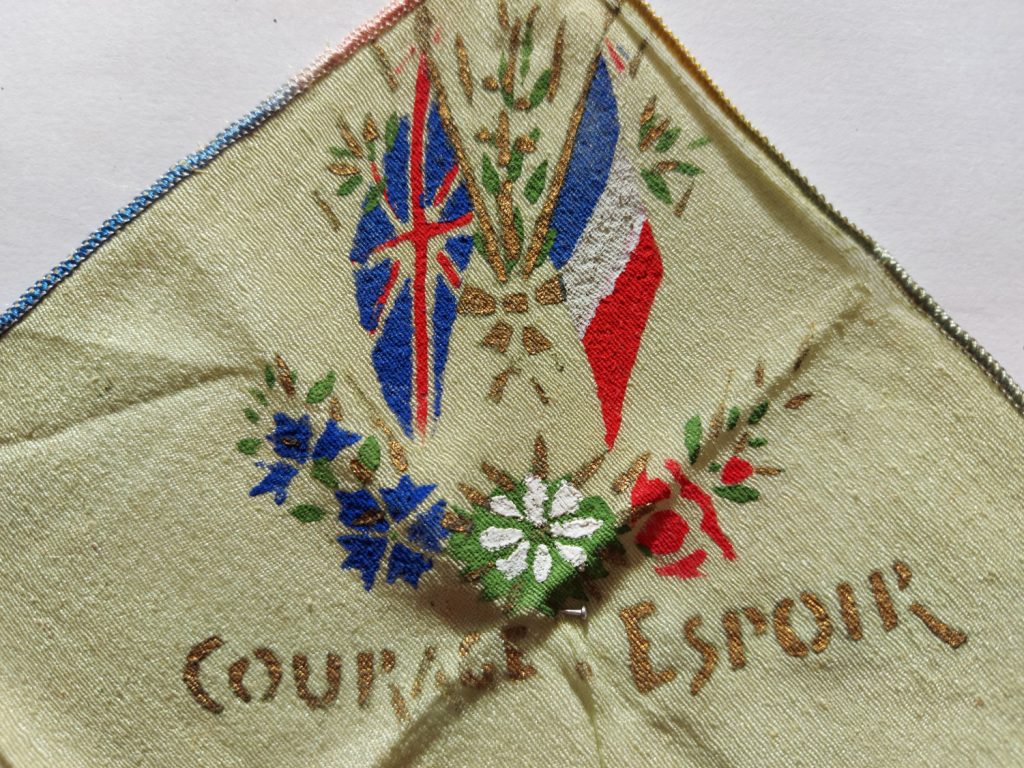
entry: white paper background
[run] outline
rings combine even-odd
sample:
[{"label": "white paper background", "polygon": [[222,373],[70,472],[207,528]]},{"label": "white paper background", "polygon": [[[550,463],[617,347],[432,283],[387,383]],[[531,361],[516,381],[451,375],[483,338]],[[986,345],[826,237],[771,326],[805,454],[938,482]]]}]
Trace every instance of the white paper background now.
[{"label": "white paper background", "polygon": [[[936,299],[1020,380],[1024,380],[1024,49],[1024,4],[1016,0],[848,0],[694,1],[653,0],[653,5],[739,107],[839,209],[884,245]],[[381,0],[131,0],[0,0],[0,304],[4,307],[76,247],[92,230],[189,152],[202,146],[380,8]]]}]

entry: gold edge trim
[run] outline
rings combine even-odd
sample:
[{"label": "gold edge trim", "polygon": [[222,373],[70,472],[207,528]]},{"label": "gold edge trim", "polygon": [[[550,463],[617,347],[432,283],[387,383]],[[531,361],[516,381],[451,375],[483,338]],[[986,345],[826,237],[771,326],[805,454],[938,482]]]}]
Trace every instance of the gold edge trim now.
[{"label": "gold edge trim", "polygon": [[925,312],[944,333],[969,356],[998,387],[1018,413],[1024,416],[1024,391],[1008,372],[981,344],[953,319],[929,293],[909,275],[905,268],[874,240],[835,207],[733,103],[700,63],[645,0],[624,0],[658,36],[661,41],[713,100],[784,172],[813,203],[881,265],[889,276],[906,294],[917,308]]}]

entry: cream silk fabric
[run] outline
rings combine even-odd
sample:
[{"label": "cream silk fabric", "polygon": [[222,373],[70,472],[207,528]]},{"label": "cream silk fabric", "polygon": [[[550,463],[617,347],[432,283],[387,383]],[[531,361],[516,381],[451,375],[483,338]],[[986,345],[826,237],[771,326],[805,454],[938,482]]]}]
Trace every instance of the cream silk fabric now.
[{"label": "cream silk fabric", "polygon": [[[10,766],[530,766],[1018,765],[1024,763],[1024,624],[1019,516],[1024,492],[1024,424],[1004,392],[908,295],[853,230],[824,208],[718,98],[640,6],[627,3],[614,19],[599,0],[544,3],[531,19],[533,65],[514,86],[527,94],[562,38],[558,93],[523,119],[539,127],[520,185],[544,157],[550,161],[547,187],[536,204],[521,203],[529,241],[600,49],[622,125],[616,156],[667,181],[671,205],[648,176],[634,176],[663,264],[610,450],[599,380],[618,359],[595,374],[568,306],[530,303],[504,356],[480,341],[500,316],[457,315],[445,372],[442,414],[409,438],[379,387],[373,336],[360,326],[351,254],[364,194],[337,195],[348,162],[368,169],[369,157],[352,157],[338,121],[346,120],[360,145],[367,113],[383,135],[388,116],[416,113],[419,49],[429,49],[478,187],[486,192],[482,157],[496,148],[474,137],[510,109],[482,81],[498,69],[518,23],[520,67],[529,6],[494,4],[428,0],[429,18],[408,8],[374,41],[326,67],[309,88],[126,226],[0,340],[0,753]],[[587,614],[502,610],[449,552],[434,554],[417,587],[380,569],[371,590],[346,560],[338,501],[302,467],[280,507],[269,494],[250,495],[275,459],[265,439],[275,425],[251,389],[277,405],[286,401],[276,356],[298,374],[292,414],[321,418],[331,400],[306,405],[302,396],[331,370],[343,428],[380,440],[379,486],[399,487],[388,444],[398,441],[413,477],[466,516],[475,509],[461,485],[498,494],[483,461],[520,480],[533,471],[536,435],[542,434],[552,480],[607,454],[580,494],[603,499],[618,525],[637,519],[604,577],[588,585]],[[530,296],[557,272],[547,260],[526,280],[517,264],[502,285],[480,247],[459,280],[500,298],[518,288]],[[661,540],[628,472],[637,460],[675,494],[660,504]],[[518,341],[523,321],[541,330],[551,349],[534,355]],[[716,540],[698,499],[711,499],[734,558]],[[271,678],[257,648],[279,660],[281,681],[272,699],[262,700]],[[305,524],[288,511],[307,498],[330,515]],[[331,686],[328,653],[339,661],[338,692],[325,707],[309,706]],[[700,548],[707,556],[691,579],[669,568]],[[665,460],[678,461],[705,495],[673,483]],[[459,78],[460,45],[471,68],[472,105]],[[504,248],[501,203],[488,198],[498,245]],[[515,367],[498,403],[488,396],[505,367]],[[695,414],[701,417],[701,453],[691,466]],[[615,239],[596,226],[598,255]],[[689,522],[682,547],[672,509]],[[695,167],[654,168],[679,156]],[[654,95],[657,119],[641,120]]]}]

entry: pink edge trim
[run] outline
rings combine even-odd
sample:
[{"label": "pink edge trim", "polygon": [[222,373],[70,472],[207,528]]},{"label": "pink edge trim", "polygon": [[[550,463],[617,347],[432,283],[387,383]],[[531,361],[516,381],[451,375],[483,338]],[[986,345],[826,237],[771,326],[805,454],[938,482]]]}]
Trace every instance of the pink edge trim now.
[{"label": "pink edge trim", "polygon": [[338,45],[324,52],[309,66],[292,79],[292,83],[300,91],[304,91],[321,78],[345,62],[386,31],[393,27],[407,15],[423,4],[426,0],[396,0],[376,15],[359,26]]}]

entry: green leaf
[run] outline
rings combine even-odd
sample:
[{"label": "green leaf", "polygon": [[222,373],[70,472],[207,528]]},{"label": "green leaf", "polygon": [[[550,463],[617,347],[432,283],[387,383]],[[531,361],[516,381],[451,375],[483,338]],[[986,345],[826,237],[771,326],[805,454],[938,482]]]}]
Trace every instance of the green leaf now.
[{"label": "green leaf", "polygon": [[393,112],[388,118],[385,127],[385,146],[387,151],[391,151],[397,138],[399,123],[399,119],[396,113]]},{"label": "green leaf", "polygon": [[269,406],[269,401],[265,394],[260,390],[256,388],[249,389],[249,391],[253,398],[263,406]]},{"label": "green leaf", "polygon": [[521,46],[521,53],[520,76],[524,80],[530,69],[530,61],[532,54],[534,45],[533,36],[533,26],[531,24],[526,27],[526,31]]},{"label": "green leaf", "polygon": [[766,414],[769,408],[769,401],[764,401],[753,408],[747,422],[752,425],[759,423]]},{"label": "green leaf", "polygon": [[708,470],[713,473],[717,473],[722,471],[723,467],[719,462],[713,462],[708,465]]},{"label": "green leaf", "polygon": [[306,404],[316,404],[321,403],[329,397],[333,392],[337,377],[333,371],[330,371],[325,377],[311,386],[307,394],[306,399]]},{"label": "green leaf", "polygon": [[336,194],[341,197],[349,196],[359,188],[363,182],[363,178],[361,174],[357,174],[345,180],[337,189]]},{"label": "green leaf", "polygon": [[377,159],[376,141],[371,141],[366,143],[367,151],[368,158],[370,162],[375,162]]},{"label": "green leaf", "polygon": [[[525,243],[525,230],[522,215],[519,207],[515,205],[513,213],[513,225],[517,235],[520,244]],[[521,254],[517,254],[518,258]]]},{"label": "green leaf", "polygon": [[320,507],[308,504],[304,504],[293,507],[288,512],[302,523],[310,523],[319,521],[329,514],[328,512]]},{"label": "green leaf", "polygon": [[731,407],[728,412],[726,422],[726,430],[731,430],[736,427],[740,419],[741,411],[738,407]]},{"label": "green leaf", "polygon": [[639,144],[642,144],[650,132],[658,123],[658,118],[656,114],[641,125],[640,132]]},{"label": "green leaf", "polygon": [[513,150],[507,168],[507,177],[509,181],[516,182],[521,176],[525,157],[524,153],[517,150]]},{"label": "green leaf", "polygon": [[664,132],[658,140],[655,146],[656,151],[660,153],[666,152],[674,146],[680,135],[682,129],[676,128],[672,128]]},{"label": "green leaf", "polygon": [[674,169],[675,172],[688,176],[694,177],[703,173],[702,169],[692,164],[684,162],[680,162]]},{"label": "green leaf", "polygon": [[688,452],[689,460],[691,465],[695,464],[700,453],[703,430],[701,419],[699,415],[695,415],[687,421],[684,429],[685,435],[685,444]]},{"label": "green leaf", "polygon": [[331,466],[331,462],[325,459],[318,459],[313,462],[310,471],[311,477],[330,489],[335,490],[339,487],[339,482]]},{"label": "green leaf", "polygon": [[275,371],[272,365],[266,363],[264,370],[264,380],[268,388],[272,390],[276,384],[276,378]]},{"label": "green leaf", "polygon": [[332,155],[339,159],[344,159],[354,157],[353,153],[346,148],[336,147],[338,146],[333,146],[328,149]]},{"label": "green leaf", "polygon": [[763,447],[768,444],[768,439],[760,437],[754,437],[749,442],[750,447],[755,448]]},{"label": "green leaf", "polygon": [[550,227],[541,249],[539,256],[539,264],[543,264],[548,260],[555,241],[557,237],[557,231],[554,227]]},{"label": "green leaf", "polygon": [[485,154],[483,157],[482,182],[486,190],[496,197],[500,191],[500,179],[498,173],[489,156]]},{"label": "green leaf", "polygon": [[260,419],[260,416],[258,412],[251,408],[245,408],[243,412],[246,419],[253,423],[259,423]]},{"label": "green leaf", "polygon": [[551,69],[546,69],[537,79],[531,92],[529,99],[531,109],[537,107],[543,100],[547,94],[549,88],[551,77]]},{"label": "green leaf", "polygon": [[760,497],[759,491],[749,486],[743,485],[733,485],[731,486],[721,486],[714,488],[714,493],[724,499],[741,504],[757,501]]},{"label": "green leaf", "polygon": [[658,199],[667,204],[671,204],[672,200],[671,193],[667,183],[662,175],[648,169],[643,169],[641,174],[649,189]]},{"label": "green leaf", "polygon": [[241,439],[237,444],[237,449],[242,453],[246,455],[255,455],[258,451],[262,444],[262,440],[254,438]]},{"label": "green leaf", "polygon": [[368,213],[376,208],[380,203],[382,196],[383,184],[376,184],[370,187],[366,200],[363,207],[363,212]]},{"label": "green leaf", "polygon": [[479,254],[486,255],[484,239],[482,233],[478,230],[473,233],[473,240],[474,246]]},{"label": "green leaf", "polygon": [[707,145],[711,143],[711,139],[708,137],[701,137],[689,143],[689,149],[697,149]]},{"label": "green leaf", "polygon": [[373,472],[379,468],[381,459],[381,447],[379,441],[373,436],[367,436],[358,450],[357,459],[367,469]]},{"label": "green leaf", "polygon": [[528,180],[524,190],[524,195],[531,204],[536,204],[540,197],[545,187],[549,161],[545,160],[535,169]]}]

